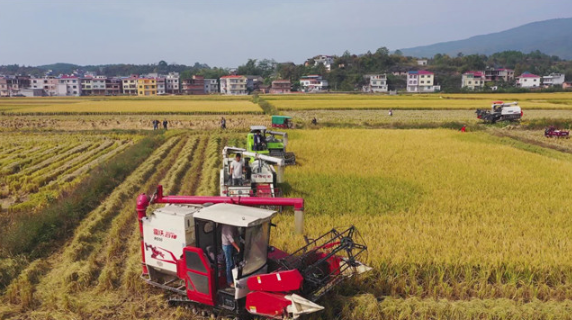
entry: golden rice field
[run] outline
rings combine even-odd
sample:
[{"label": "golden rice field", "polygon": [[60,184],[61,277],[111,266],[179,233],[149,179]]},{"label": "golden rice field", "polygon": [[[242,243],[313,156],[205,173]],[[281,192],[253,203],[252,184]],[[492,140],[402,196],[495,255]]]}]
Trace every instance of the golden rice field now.
[{"label": "golden rice field", "polygon": [[[333,227],[356,225],[369,249],[367,261],[375,270],[369,275],[354,279],[319,302],[328,308],[311,319],[569,319],[572,314],[572,227],[569,222],[572,206],[569,187],[572,183],[572,154],[541,147],[508,137],[500,137],[484,132],[461,133],[453,130],[320,129],[290,131],[290,150],[297,154],[298,165],[286,169],[287,195],[305,198],[306,235],[315,236]],[[6,289],[0,304],[0,318],[55,319],[193,319],[186,309],[168,307],[161,290],[149,287],[139,279],[140,266],[139,237],[134,209],[136,196],[142,192],[151,193],[157,184],[164,184],[168,194],[216,195],[220,148],[226,145],[242,145],[244,133],[178,133],[165,141],[95,209],[84,218],[67,243],[53,255],[32,262]],[[272,231],[271,244],[291,250],[303,244],[303,237],[293,234],[293,215],[285,210],[274,222],[279,226]]]},{"label": "golden rice field", "polygon": [[508,101],[518,101],[524,110],[529,109],[565,110],[572,109],[572,93],[533,93],[529,94],[447,94],[403,95],[396,96],[382,95],[351,95],[327,94],[285,95],[281,96],[275,95],[264,96],[262,97],[281,111],[314,110],[326,109],[331,110],[392,109],[433,110],[445,109],[474,110],[478,108],[490,108],[491,102],[499,100]]},{"label": "golden rice field", "polygon": [[100,97],[38,98],[10,98],[0,99],[0,111],[4,114],[95,114],[117,114],[121,113],[132,114],[171,114],[175,113],[182,114],[224,114],[247,113],[262,113],[260,107],[252,102],[249,96],[238,97],[204,96],[198,98],[191,96],[184,96],[180,97]]}]

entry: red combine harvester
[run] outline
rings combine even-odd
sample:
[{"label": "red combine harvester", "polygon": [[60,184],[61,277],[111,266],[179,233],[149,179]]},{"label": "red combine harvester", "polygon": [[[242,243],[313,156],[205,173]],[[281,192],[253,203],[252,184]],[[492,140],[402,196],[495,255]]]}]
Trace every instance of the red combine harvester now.
[{"label": "red combine harvester", "polygon": [[555,137],[559,139],[560,138],[564,138],[568,139],[570,138],[569,133],[569,131],[565,130],[559,130],[555,128],[557,127],[551,126],[545,129],[545,137],[550,138]]},{"label": "red combine harvester", "polygon": [[[301,232],[304,199],[295,198],[215,197],[183,196],[162,196],[162,186],[158,186],[157,192],[150,198],[144,193],[137,198],[137,208],[141,240],[143,279],[149,284],[176,294],[176,298],[170,300],[170,304],[185,304],[195,311],[202,309],[215,315],[231,315],[238,319],[248,318],[253,315],[276,319],[295,319],[302,315],[319,311],[324,308],[315,302],[343,280],[372,269],[357,260],[367,252],[367,247],[353,241],[357,231],[353,226],[341,232],[334,229],[315,239],[306,241],[306,245],[290,254],[268,245],[273,218],[277,212],[252,206],[293,206],[296,214],[297,231]],[[237,243],[240,249],[234,257],[231,281],[226,277],[225,257],[222,253],[221,239],[223,226],[234,229],[238,232]],[[148,215],[147,210],[149,204],[167,204]]]}]

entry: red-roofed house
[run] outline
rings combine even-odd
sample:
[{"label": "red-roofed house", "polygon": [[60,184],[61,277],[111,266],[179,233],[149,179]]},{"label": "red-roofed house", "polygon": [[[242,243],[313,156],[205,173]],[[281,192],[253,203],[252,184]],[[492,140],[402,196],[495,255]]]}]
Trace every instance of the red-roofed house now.
[{"label": "red-roofed house", "polygon": [[517,85],[523,88],[536,88],[541,86],[541,77],[530,73],[526,72],[517,78]]},{"label": "red-roofed house", "polygon": [[486,79],[485,74],[484,72],[478,71],[471,71],[464,73],[462,76],[462,83],[461,87],[464,88],[468,88],[472,90],[477,89],[484,88]]},{"label": "red-roofed house", "polygon": [[434,74],[431,72],[423,70],[418,71],[409,71],[407,75],[407,92],[411,92],[415,93],[417,92],[422,93],[439,91],[441,86],[434,86]]},{"label": "red-roofed house", "polygon": [[230,75],[228,76],[224,76],[220,78],[220,91],[222,94],[233,95],[247,95],[247,85],[246,87],[247,78],[243,76],[239,75]]}]

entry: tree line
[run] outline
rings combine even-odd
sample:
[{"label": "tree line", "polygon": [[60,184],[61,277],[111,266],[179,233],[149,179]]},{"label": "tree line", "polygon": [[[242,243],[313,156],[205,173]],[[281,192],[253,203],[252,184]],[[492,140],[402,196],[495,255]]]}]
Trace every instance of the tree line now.
[{"label": "tree line", "polygon": [[[365,74],[387,73],[389,89],[404,89],[406,85],[405,76],[394,75],[392,73],[423,69],[434,72],[436,77],[436,84],[441,85],[443,91],[450,92],[460,91],[462,73],[469,71],[482,71],[486,68],[507,68],[515,70],[516,77],[526,71],[540,75],[546,75],[553,72],[564,73],[567,79],[572,80],[572,61],[563,60],[556,56],[551,56],[538,51],[527,53],[516,51],[504,51],[487,56],[478,54],[465,55],[459,52],[456,56],[437,54],[428,60],[428,66],[417,66],[418,58],[405,56],[399,51],[391,52],[384,46],[375,51],[362,54],[352,54],[347,50],[340,56],[334,56],[330,71],[322,64],[315,64],[313,57],[301,64],[291,62],[279,63],[270,59],[249,59],[242,65],[235,69],[211,67],[198,62],[193,65],[186,65],[161,61],[155,64],[136,65],[132,64],[90,65],[84,66],[62,63],[40,66],[0,65],[0,74],[16,74],[42,76],[50,70],[52,75],[69,74],[76,71],[91,72],[107,76],[123,76],[138,74],[179,72],[182,79],[190,78],[194,75],[200,75],[210,79],[216,79],[234,72],[241,75],[260,75],[266,84],[270,84],[272,80],[283,79],[292,81],[294,89],[298,89],[300,77],[312,74],[322,75],[329,83],[331,91],[358,91],[366,82]],[[500,88],[511,88],[515,83],[496,83]]]}]

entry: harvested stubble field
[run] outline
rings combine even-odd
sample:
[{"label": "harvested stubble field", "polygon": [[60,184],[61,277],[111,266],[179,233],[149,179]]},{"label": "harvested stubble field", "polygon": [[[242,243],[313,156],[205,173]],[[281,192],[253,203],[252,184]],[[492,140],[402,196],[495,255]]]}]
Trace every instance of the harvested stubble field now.
[{"label": "harvested stubble field", "polygon": [[[328,309],[313,318],[370,319],[568,319],[572,313],[572,259],[568,253],[572,250],[570,218],[572,202],[567,191],[571,183],[572,155],[483,132],[463,133],[450,130],[392,130],[324,129],[290,131],[291,151],[296,152],[299,165],[286,169],[287,195],[304,197],[306,201],[306,234],[314,236],[333,227],[356,225],[369,248],[368,263],[375,268],[370,275],[356,279],[321,301]],[[126,318],[187,319],[192,317],[187,310],[168,308],[162,291],[147,286],[139,279],[140,265],[139,241],[134,206],[137,195],[142,192],[151,193],[157,184],[164,184],[169,194],[216,195],[220,148],[225,145],[242,145],[244,133],[183,133],[167,139],[92,211],[88,213],[61,249],[30,264],[6,289],[0,308],[0,318],[75,319],[122,319]],[[278,226],[273,232],[271,243],[291,250],[303,243],[303,238],[293,234],[293,216],[285,211],[275,221]]]},{"label": "harvested stubble field", "polygon": [[4,213],[0,212],[0,216],[14,214],[19,211],[28,210],[35,210],[58,198],[61,193],[71,189],[89,173],[90,169],[111,158],[139,139],[139,135],[117,133],[113,134],[101,134],[97,133],[81,134],[7,133],[1,133],[0,138],[0,204]]},{"label": "harvested stubble field", "polygon": [[[480,124],[483,122],[477,118],[474,110],[394,110],[393,116],[388,116],[388,110],[309,110],[289,111],[283,112],[285,115],[292,116],[295,122],[306,126],[311,127],[311,120],[316,117],[320,125],[331,127],[377,127],[400,128],[400,126],[408,127],[436,125],[453,122],[466,125],[473,124]],[[548,122],[552,120],[572,119],[572,110],[531,110],[525,109],[522,124],[526,125],[532,120],[542,120]]]},{"label": "harvested stubble field", "polygon": [[271,126],[271,121],[270,117],[260,114],[204,115],[156,115],[152,114],[122,115],[117,114],[115,115],[19,115],[18,116],[0,115],[0,131],[10,132],[17,131],[35,131],[39,130],[72,131],[115,130],[152,130],[152,120],[158,120],[160,121],[167,120],[169,129],[214,130],[220,128],[221,115],[225,117],[227,129],[232,130],[240,130],[244,131],[253,125],[261,125]]},{"label": "harvested stubble field", "polygon": [[0,99],[0,112],[6,115],[39,114],[51,115],[56,114],[82,114],[86,115],[109,114],[227,114],[263,113],[260,107],[252,102],[249,96],[234,97],[216,96],[172,96],[167,97],[93,97],[43,98],[10,98]]},{"label": "harvested stubble field", "polygon": [[490,108],[491,102],[499,100],[508,101],[519,101],[523,109],[567,110],[572,109],[572,93],[531,93],[529,94],[474,94],[470,95],[462,94],[429,94],[389,96],[385,95],[353,95],[321,94],[295,95],[266,95],[262,97],[281,111],[314,110],[319,110],[323,109],[336,110],[381,109],[442,110],[456,109],[463,110],[473,110],[479,108]]}]

